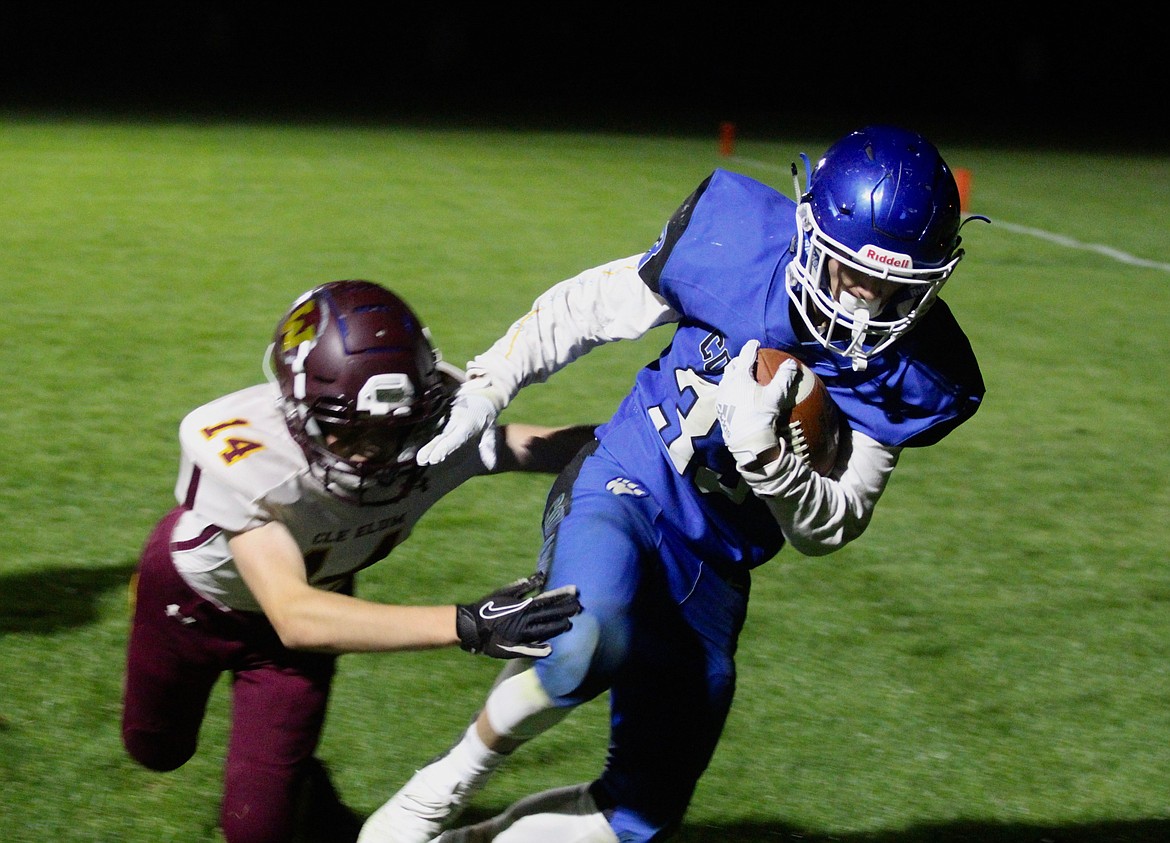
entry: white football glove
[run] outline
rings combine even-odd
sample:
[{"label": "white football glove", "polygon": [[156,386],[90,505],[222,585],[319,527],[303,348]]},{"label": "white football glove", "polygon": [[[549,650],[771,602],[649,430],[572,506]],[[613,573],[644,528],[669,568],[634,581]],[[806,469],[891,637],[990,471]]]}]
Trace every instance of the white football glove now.
[{"label": "white football glove", "polygon": [[418,450],[416,460],[419,465],[430,465],[439,463],[468,441],[483,433],[496,419],[508,401],[502,390],[492,385],[490,379],[481,377],[470,379],[462,384],[456,394],[448,420],[438,434]]},{"label": "white football glove", "polygon": [[799,370],[795,360],[790,359],[781,364],[768,386],[762,386],[756,382],[753,372],[759,341],[749,340],[737,355],[725,368],[715,393],[716,411],[724,439],[740,470],[758,468],[759,463],[771,461],[783,453],[783,446],[776,430],[777,421],[781,411],[792,407],[793,389]]}]

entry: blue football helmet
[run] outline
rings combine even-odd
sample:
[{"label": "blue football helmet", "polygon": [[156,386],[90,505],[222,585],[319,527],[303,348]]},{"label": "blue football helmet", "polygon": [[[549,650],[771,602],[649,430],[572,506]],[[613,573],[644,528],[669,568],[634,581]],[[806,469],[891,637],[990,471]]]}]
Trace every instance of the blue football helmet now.
[{"label": "blue football helmet", "polygon": [[[786,288],[811,332],[825,347],[850,358],[854,369],[864,369],[870,356],[877,354],[901,337],[925,314],[962,257],[960,242],[961,213],[959,192],[953,174],[933,144],[919,134],[890,126],[870,126],[849,134],[831,146],[813,168],[796,210],[798,229],[794,258],[786,270]],[[830,289],[828,262],[829,257],[865,274],[896,283],[898,291],[881,301],[867,302],[848,293],[834,296]]]}]

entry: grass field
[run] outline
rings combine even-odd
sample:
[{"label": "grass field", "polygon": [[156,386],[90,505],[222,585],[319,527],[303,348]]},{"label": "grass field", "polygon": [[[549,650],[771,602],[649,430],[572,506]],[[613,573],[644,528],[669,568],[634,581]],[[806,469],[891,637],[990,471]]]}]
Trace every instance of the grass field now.
[{"label": "grass field", "polygon": [[[1166,432],[1170,270],[1131,264],[1078,244],[1096,244],[1150,261],[1166,260],[1170,158],[949,145],[943,153],[973,174],[972,211],[1070,239],[1061,243],[995,224],[964,229],[969,255],[944,293],[978,350],[990,390],[982,412],[938,447],[906,455],[866,537],[837,554],[813,560],[786,550],[759,571],[741,651],[741,686],[724,739],[690,811],[682,841],[1161,841],[1170,839],[1170,445]],[[179,419],[193,406],[262,378],[259,361],[277,316],[302,289],[347,276],[376,279],[401,292],[427,322],[448,359],[460,364],[495,338],[545,287],[586,267],[648,248],[673,209],[714,166],[734,168],[791,192],[788,164],[803,150],[816,157],[831,137],[740,138],[735,158],[720,158],[715,139],[340,126],[12,119],[0,120],[0,281],[4,318],[0,455],[0,841],[214,842],[228,690],[218,687],[196,759],[174,774],[149,774],[125,758],[119,742],[120,685],[127,620],[126,581],[147,531],[172,502]],[[495,664],[457,652],[343,657],[321,754],[348,803],[367,813],[462,729],[494,675]],[[539,542],[538,520],[548,478],[504,477],[475,481],[440,503],[401,550],[363,575],[362,595],[398,603],[464,599],[529,568]],[[603,348],[515,401],[505,418],[554,422],[604,419],[668,335]],[[476,801],[473,816],[500,808],[527,792],[594,776],[605,754],[605,705],[598,700],[519,753]]]}]

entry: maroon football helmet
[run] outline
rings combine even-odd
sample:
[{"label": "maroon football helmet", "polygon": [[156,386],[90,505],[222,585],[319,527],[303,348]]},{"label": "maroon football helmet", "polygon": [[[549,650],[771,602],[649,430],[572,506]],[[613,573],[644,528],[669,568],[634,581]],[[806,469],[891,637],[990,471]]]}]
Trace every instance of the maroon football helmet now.
[{"label": "maroon football helmet", "polygon": [[271,375],[279,387],[288,429],[304,452],[312,472],[332,494],[363,504],[380,504],[392,500],[404,490],[404,482],[419,471],[414,459],[417,449],[433,435],[445,420],[453,393],[458,384],[458,370],[442,363],[419,319],[401,299],[378,284],[358,279],[323,283],[300,296],[278,322],[269,355]]}]

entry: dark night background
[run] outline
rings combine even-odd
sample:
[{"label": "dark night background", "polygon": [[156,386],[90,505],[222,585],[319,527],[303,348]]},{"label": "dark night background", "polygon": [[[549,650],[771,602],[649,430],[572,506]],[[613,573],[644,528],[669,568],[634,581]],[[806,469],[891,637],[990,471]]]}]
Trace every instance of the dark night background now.
[{"label": "dark night background", "polygon": [[6,3],[0,11],[0,110],[9,113],[77,114],[449,122],[648,133],[714,133],[719,122],[730,119],[756,135],[826,130],[834,133],[874,119],[908,123],[942,140],[960,139],[1087,148],[1113,146],[1170,149],[1161,127],[1169,88],[1164,47],[1151,22],[1121,16],[1044,20],[1027,24],[950,5],[939,18],[869,9],[859,18],[827,6],[701,4],[690,11],[658,4],[592,5],[498,4],[410,6],[338,3],[206,2],[87,4],[45,0]]}]

